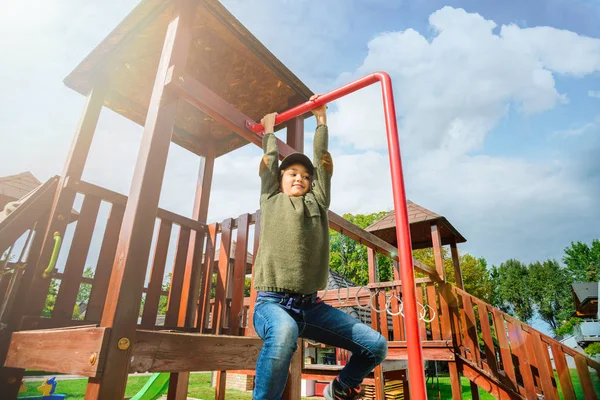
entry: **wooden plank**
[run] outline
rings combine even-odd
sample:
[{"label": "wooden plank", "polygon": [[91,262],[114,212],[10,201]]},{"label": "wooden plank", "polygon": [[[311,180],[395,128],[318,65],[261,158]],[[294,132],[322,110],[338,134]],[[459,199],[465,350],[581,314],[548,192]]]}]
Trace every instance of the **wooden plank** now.
[{"label": "wooden plank", "polygon": [[[206,226],[202,231],[192,230],[190,238],[190,250],[186,263],[186,281],[189,275],[189,287],[186,292],[182,296],[182,301],[187,301],[186,326],[190,327],[195,326],[197,319],[198,294],[201,288],[203,261],[202,262],[206,232]],[[207,146],[207,153],[200,161],[192,218],[206,225],[211,190],[215,156],[215,145]]]},{"label": "wooden plank", "polygon": [[451,312],[449,304],[447,297],[449,296],[449,290],[448,292],[449,285],[445,283],[441,283],[439,287],[439,317],[441,325],[441,335],[440,339],[449,340],[453,340],[453,331],[451,319]]},{"label": "wooden plank", "polygon": [[465,325],[462,326],[465,334],[465,338],[466,346],[471,353],[472,359],[481,369],[481,360],[478,339],[477,329],[474,311],[471,300],[471,296],[465,292],[460,295],[462,295],[464,315],[465,317]]},{"label": "wooden plank", "polygon": [[247,257],[247,250],[249,227],[249,214],[243,214],[238,217],[239,222],[237,232],[235,258],[233,269],[233,280],[232,299],[229,317],[229,333],[235,336],[239,335],[239,329],[244,299],[244,288]]},{"label": "wooden plank", "polygon": [[[423,289],[421,284],[417,284],[415,293],[416,293],[417,308],[418,324],[419,324],[421,341],[425,341],[428,340],[427,335],[426,329],[426,325],[423,318],[420,318],[424,314],[423,309],[419,306],[424,303],[423,298]],[[425,314],[424,318],[428,318]]]},{"label": "wooden plank", "polygon": [[99,321],[101,318],[114,260],[124,212],[124,206],[113,204],[110,211],[102,243],[96,268],[94,275],[94,279],[90,294],[85,316],[85,321]]},{"label": "wooden plank", "polygon": [[507,378],[504,382],[506,384],[510,384],[514,385],[513,389],[518,390],[515,371],[515,367],[513,363],[508,337],[507,329],[505,325],[503,314],[500,310],[493,308],[492,311],[494,326],[499,346],[503,370]]},{"label": "wooden plank", "polygon": [[[47,225],[50,210],[57,188],[59,177],[53,177],[39,187],[8,216],[4,219],[0,225],[0,252],[4,252],[7,249],[25,232],[37,223],[38,226]],[[42,238],[45,233],[46,226],[44,226],[44,231],[39,234]]]},{"label": "wooden plank", "polygon": [[[423,347],[422,348],[423,359],[429,360],[448,361],[455,361],[455,355],[453,349],[450,347],[445,348],[443,347],[426,347],[428,342],[422,342]],[[387,360],[408,360],[408,349],[405,347],[389,347],[388,350]]]},{"label": "wooden plank", "polygon": [[172,224],[170,221],[162,220],[160,222],[157,239],[155,247],[146,296],[142,314],[141,327],[148,328],[156,325],[156,321],[162,288],[165,267],[169,244],[172,231]]},{"label": "wooden plank", "polygon": [[442,243],[440,231],[435,221],[431,223],[431,235],[434,257],[436,273],[440,280],[444,281],[446,280],[446,276],[444,268],[444,264],[442,252]]},{"label": "wooden plank", "polygon": [[100,379],[90,379],[86,392],[86,399],[119,399],[124,397],[131,355],[131,346],[124,350],[119,349],[118,342],[128,338],[130,343],[134,343],[142,293],[164,173],[177,111],[177,101],[165,93],[163,84],[168,68],[174,64],[184,64],[187,57],[196,5],[192,0],[180,0],[175,4],[173,17],[168,27],[152,93],[141,143],[125,212],[117,249],[118,256],[115,260],[101,324],[112,329],[109,341],[105,373]]},{"label": "wooden plank", "polygon": [[72,318],[77,295],[78,295],[87,257],[99,210],[101,200],[96,197],[86,196],[84,200],[71,245],[63,276],[56,299],[55,306],[52,315],[57,318]]},{"label": "wooden plank", "polygon": [[101,327],[82,328],[61,330],[43,330],[15,332],[12,336],[10,346],[5,363],[6,367],[58,372],[63,373],[91,377],[99,376],[103,371],[104,361],[103,357],[109,330]]},{"label": "wooden plank", "polygon": [[562,350],[558,342],[554,342],[550,344],[560,384],[562,394],[564,400],[575,400],[576,398],[571,377],[570,370],[568,366],[565,354]]},{"label": "wooden plank", "polygon": [[237,337],[222,335],[210,335],[194,333],[159,332],[142,330],[138,330],[132,353],[133,359],[130,372],[173,372],[196,371],[208,371],[238,369],[254,369],[263,343],[259,337]]},{"label": "wooden plank", "polygon": [[69,181],[76,181],[81,179],[101,110],[104,102],[107,86],[105,82],[99,82],[88,95],[83,114],[73,139],[72,145],[66,160],[64,169],[58,184],[50,214],[49,223],[46,231],[43,235],[44,241],[29,291],[28,300],[24,305],[25,309],[24,315],[41,316],[44,307],[51,280],[42,276],[44,271],[47,267],[54,249],[54,233],[58,232],[63,238],[67,226],[76,194],[74,190],[65,187],[65,183]]},{"label": "wooden plank", "polygon": [[222,230],[220,244],[216,286],[215,295],[213,321],[213,328],[216,334],[220,334],[223,327],[225,316],[228,273],[230,261],[230,256],[232,236],[231,227],[233,219],[229,218],[222,222],[221,227]]},{"label": "wooden plank", "polygon": [[168,300],[168,308],[165,319],[165,325],[170,326],[177,326],[180,313],[181,301],[181,297],[184,283],[186,263],[189,246],[190,236],[190,230],[187,228],[181,227],[179,234],[172,275],[171,276],[171,281]]},{"label": "wooden plank", "polygon": [[96,326],[99,321],[77,320],[73,320],[70,318],[63,319],[55,318],[35,317],[31,316],[24,316],[19,326],[19,330],[38,330],[42,329],[45,330],[61,328],[77,327],[89,325]]},{"label": "wooden plank", "polygon": [[[384,312],[378,313],[380,329],[380,332],[385,339],[387,340],[389,337],[388,320],[388,316],[387,311],[382,311]],[[384,292],[378,292],[377,299],[378,305],[375,305],[378,310],[385,310],[386,304],[386,297]]]},{"label": "wooden plank", "polygon": [[[232,233],[232,219],[228,218],[221,223],[221,231],[219,256],[214,306],[212,316],[212,329],[217,335],[222,332],[225,319],[226,305],[226,300],[228,281],[228,276],[230,261]],[[221,370],[217,372],[217,381],[221,390],[216,392],[215,397],[216,400],[224,400],[225,392],[226,371]]]},{"label": "wooden plank", "polygon": [[578,375],[580,381],[581,387],[584,393],[584,398],[587,400],[597,400],[598,398],[597,394],[592,383],[587,361],[585,356],[579,354],[574,357],[575,362]]},{"label": "wooden plank", "polygon": [[502,400],[506,400],[521,399],[520,395],[519,395],[503,385],[502,383],[491,378],[485,375],[467,363],[462,363],[461,368],[463,375],[476,385],[475,387],[480,387],[496,398]]},{"label": "wooden plank", "polygon": [[208,226],[208,231],[206,245],[206,249],[204,257],[202,278],[200,295],[200,299],[198,311],[198,319],[197,324],[199,332],[204,332],[207,328],[211,305],[210,298],[210,294],[212,283],[212,278],[214,266],[214,257],[216,244],[217,228],[217,224],[212,224]]},{"label": "wooden plank", "polygon": [[554,378],[554,374],[550,363],[550,359],[547,346],[542,340],[539,334],[534,331],[529,334],[533,344],[532,349],[533,354],[536,359],[544,396],[548,400],[558,400],[559,398],[557,389],[553,382]]},{"label": "wooden plank", "polygon": [[405,340],[404,332],[403,327],[403,318],[401,312],[399,315],[400,309],[400,303],[398,299],[400,296],[400,287],[391,289],[395,295],[394,295],[390,303],[390,312],[393,314],[392,318],[393,336],[393,340],[397,341],[401,341]]},{"label": "wooden plank", "polygon": [[258,250],[259,245],[260,231],[261,226],[260,219],[260,210],[258,210],[255,215],[256,222],[254,228],[254,234],[253,257],[253,264],[251,278],[251,283],[250,302],[248,314],[248,327],[246,330],[245,335],[254,336],[256,335],[253,324],[254,307],[257,295],[256,291],[254,288],[254,274],[255,270],[254,268],[254,264]]},{"label": "wooden plank", "polygon": [[478,311],[481,329],[484,342],[484,350],[486,357],[486,361],[489,368],[491,372],[494,376],[498,376],[498,371],[496,355],[494,347],[491,329],[489,322],[489,315],[488,311],[487,304],[474,298],[476,304],[478,305]]},{"label": "wooden plank", "polygon": [[526,398],[532,400],[536,400],[537,396],[533,379],[532,371],[526,356],[526,339],[522,331],[520,322],[516,321],[511,318],[506,319],[510,340],[510,345],[512,352],[517,358],[519,363],[518,368],[524,383],[525,393]]},{"label": "wooden plank", "polygon": [[460,380],[460,376],[458,370],[457,361],[449,361],[448,364],[450,379],[452,394],[452,399],[462,399],[462,386]]},{"label": "wooden plank", "polygon": [[[441,340],[440,321],[440,312],[439,308],[437,304],[436,293],[436,289],[434,283],[430,283],[426,285],[426,290],[427,304],[431,307],[428,311],[427,319],[433,319],[430,324],[431,327],[432,337],[433,340]],[[431,315],[433,313],[436,315]]]},{"label": "wooden plank", "polygon": [[[100,198],[115,205],[126,206],[129,197],[110,190],[84,181],[78,180],[80,181],[70,181],[66,186],[72,188],[79,193],[86,195],[92,195]],[[205,224],[161,208],[157,208],[156,217],[160,219],[168,220],[173,223],[194,230],[200,230],[204,228]]]},{"label": "wooden plank", "polygon": [[451,251],[451,255],[454,269],[456,286],[460,289],[464,289],[462,274],[460,266],[460,260],[458,251],[457,246],[456,238],[454,238],[454,242],[450,243]]},{"label": "wooden plank", "polygon": [[[286,122],[286,143],[298,152],[304,152],[304,116],[300,116],[292,119]],[[288,99],[288,109],[299,105],[306,101],[300,96],[296,95]]]}]

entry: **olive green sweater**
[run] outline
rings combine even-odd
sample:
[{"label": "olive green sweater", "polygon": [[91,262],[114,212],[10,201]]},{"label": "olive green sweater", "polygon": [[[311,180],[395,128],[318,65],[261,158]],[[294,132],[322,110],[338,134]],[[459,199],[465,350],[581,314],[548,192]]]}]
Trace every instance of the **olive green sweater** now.
[{"label": "olive green sweater", "polygon": [[260,167],[261,186],[260,207],[260,228],[259,247],[255,262],[254,288],[259,291],[287,292],[309,294],[326,287],[329,265],[329,242],[328,211],[330,203],[330,189],[333,164],[328,148],[328,133],[326,125],[319,125],[316,130],[314,141],[314,165],[313,188],[303,197],[291,197],[281,192],[279,181],[279,167],[277,143],[275,134],[266,134],[263,139],[264,154]]}]

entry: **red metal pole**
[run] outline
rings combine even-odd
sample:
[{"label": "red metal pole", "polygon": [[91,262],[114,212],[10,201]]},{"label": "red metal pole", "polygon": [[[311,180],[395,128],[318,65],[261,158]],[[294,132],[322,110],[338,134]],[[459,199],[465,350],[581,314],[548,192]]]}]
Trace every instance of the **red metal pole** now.
[{"label": "red metal pole", "polygon": [[[282,113],[278,115],[275,121],[276,125],[308,112],[317,107],[335,100],[377,82],[381,82],[391,174],[397,237],[402,284],[408,355],[409,381],[411,398],[422,400],[427,398],[421,342],[419,332],[416,296],[411,242],[407,212],[407,204],[402,170],[400,149],[391,79],[386,72],[376,72],[318,97],[315,101],[309,101]],[[258,135],[265,129],[260,124],[256,124],[252,121],[247,121],[247,128]]]}]

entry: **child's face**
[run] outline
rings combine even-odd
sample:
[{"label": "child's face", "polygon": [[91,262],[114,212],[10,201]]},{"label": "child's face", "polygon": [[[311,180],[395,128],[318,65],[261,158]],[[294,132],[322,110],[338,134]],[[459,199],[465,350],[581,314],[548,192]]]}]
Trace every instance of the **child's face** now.
[{"label": "child's face", "polygon": [[290,166],[282,172],[280,187],[281,191],[291,197],[298,197],[302,196],[308,192],[310,188],[310,175],[307,169],[300,163],[290,165]]}]

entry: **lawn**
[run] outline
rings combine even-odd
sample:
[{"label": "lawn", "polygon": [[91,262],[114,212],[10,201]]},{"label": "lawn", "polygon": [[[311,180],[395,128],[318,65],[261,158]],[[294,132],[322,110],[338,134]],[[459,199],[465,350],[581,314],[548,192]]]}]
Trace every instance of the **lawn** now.
[{"label": "lawn", "polygon": [[[193,373],[190,375],[189,394],[190,397],[207,400],[214,399],[214,389],[210,385],[211,373]],[[57,378],[58,383],[56,394],[67,394],[67,400],[83,400],[87,381],[87,379],[61,380],[59,375]],[[439,376],[439,397],[438,392],[437,381],[432,385],[430,381],[427,386],[429,399],[452,399],[452,394],[449,377],[445,376]],[[143,386],[149,377],[147,376],[130,376],[127,387],[126,396],[130,397],[137,393]],[[229,400],[251,400],[252,397],[250,392],[243,392],[235,390],[227,390],[226,397]],[[577,398],[583,398],[583,394],[576,370],[571,370],[572,379],[574,383],[574,388]],[[469,382],[465,377],[461,378],[462,394],[462,399],[471,399],[471,395]],[[36,388],[42,383],[38,381],[27,384],[27,391],[18,397],[35,395],[39,394]],[[592,374],[592,382],[597,393],[600,393],[600,380],[596,374]],[[480,398],[483,400],[493,399],[494,397],[480,389]]]}]

